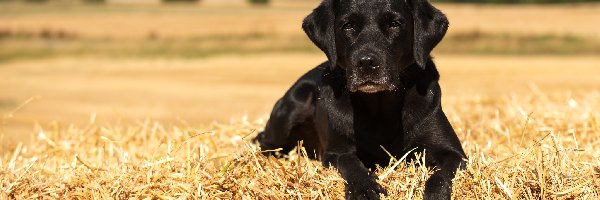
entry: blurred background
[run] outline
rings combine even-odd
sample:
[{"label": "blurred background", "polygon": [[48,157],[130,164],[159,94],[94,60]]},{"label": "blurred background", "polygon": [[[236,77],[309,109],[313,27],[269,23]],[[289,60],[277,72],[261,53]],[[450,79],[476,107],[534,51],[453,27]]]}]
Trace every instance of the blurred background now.
[{"label": "blurred background", "polygon": [[[301,30],[301,21],[320,2],[314,0],[0,0],[0,136],[3,149],[11,147],[18,141],[28,141],[33,135],[36,124],[46,127],[76,125],[84,125],[93,121],[103,123],[141,123],[146,120],[154,120],[167,124],[182,124],[197,127],[214,122],[226,122],[246,116],[251,119],[266,118],[275,102],[300,75],[324,61],[325,57],[307,38]],[[433,53],[442,76],[441,82],[444,93],[443,101],[459,101],[465,98],[489,99],[535,92],[581,94],[600,91],[600,3],[590,0],[439,0],[433,4],[447,14],[451,24],[447,35]]]}]

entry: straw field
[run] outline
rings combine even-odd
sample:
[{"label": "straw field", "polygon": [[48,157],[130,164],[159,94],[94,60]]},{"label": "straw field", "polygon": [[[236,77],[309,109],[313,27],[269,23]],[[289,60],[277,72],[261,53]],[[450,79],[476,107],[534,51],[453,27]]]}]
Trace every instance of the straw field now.
[{"label": "straw field", "polygon": [[[299,76],[326,58],[307,41],[299,27],[301,19],[317,2],[277,3],[271,8],[184,6],[77,6],[64,9],[57,5],[40,6],[4,5],[0,7],[0,190],[0,199],[343,199],[344,181],[334,169],[323,168],[319,162],[307,159],[302,148],[297,148],[286,158],[278,159],[262,156],[256,146],[249,142],[264,126],[272,105]],[[600,78],[599,35],[600,5],[590,5],[505,7],[499,6],[441,5],[453,23],[449,35],[434,54],[440,71],[444,110],[457,133],[468,156],[467,169],[458,173],[454,181],[453,199],[600,199]],[[385,199],[421,199],[427,176],[435,169],[423,167],[421,160],[404,161],[392,159],[388,165],[374,169],[382,186],[389,191]]]},{"label": "straw field", "polygon": [[[54,198],[103,199],[107,198],[195,199],[339,199],[343,194],[343,180],[335,170],[323,168],[319,162],[308,160],[301,148],[286,159],[276,159],[262,156],[253,144],[248,142],[264,125],[264,119],[252,120],[244,118],[229,124],[212,123],[203,127],[192,127],[184,123],[168,126],[149,120],[101,124],[91,118],[88,124],[79,126],[52,124],[47,127],[36,127],[34,141],[28,144],[19,143],[15,149],[0,158],[1,198]],[[531,94],[493,98],[467,98],[446,102],[446,110],[469,157],[467,169],[459,172],[454,181],[453,198],[458,199],[598,199],[600,195],[600,137],[599,93],[548,95],[533,86]],[[421,199],[425,181],[432,170],[424,167],[418,159],[411,162],[391,161],[390,165],[376,170],[380,182],[389,192],[385,199]]]}]

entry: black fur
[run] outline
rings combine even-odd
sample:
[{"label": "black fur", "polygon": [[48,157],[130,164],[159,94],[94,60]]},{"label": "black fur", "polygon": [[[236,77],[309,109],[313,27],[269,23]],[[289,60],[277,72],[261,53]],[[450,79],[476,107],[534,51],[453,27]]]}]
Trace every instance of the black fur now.
[{"label": "black fur", "polygon": [[288,153],[301,139],[309,152],[314,152],[313,156],[322,160],[324,165],[331,165],[337,168],[346,182],[346,199],[379,199],[379,195],[387,192],[376,182],[376,178],[369,169],[377,165],[388,165],[390,158],[383,148],[396,157],[401,157],[414,147],[421,152],[426,150],[426,165],[439,168],[427,181],[425,187],[425,199],[450,199],[452,185],[451,181],[456,170],[464,164],[465,155],[457,137],[441,108],[441,93],[438,81],[439,75],[429,54],[444,36],[448,26],[447,17],[425,0],[353,0],[324,0],[311,14],[306,17],[302,26],[308,37],[328,56],[328,61],[311,70],[300,78],[275,105],[265,129],[255,139],[263,150],[283,148],[283,153]]}]

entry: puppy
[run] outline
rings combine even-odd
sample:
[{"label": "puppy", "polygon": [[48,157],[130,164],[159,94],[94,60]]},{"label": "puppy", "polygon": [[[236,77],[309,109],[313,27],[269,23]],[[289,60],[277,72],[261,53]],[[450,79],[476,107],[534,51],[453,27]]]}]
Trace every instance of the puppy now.
[{"label": "puppy", "polygon": [[304,147],[325,165],[335,167],[346,181],[346,199],[377,199],[387,191],[376,182],[376,178],[369,169],[377,165],[386,166],[390,160],[386,150],[394,157],[401,157],[412,149],[426,152],[426,165],[439,169],[425,182],[425,199],[450,199],[455,170],[464,165],[465,154],[458,139],[441,107],[441,91],[438,83],[439,75],[429,54],[446,33],[448,22],[444,14],[425,0],[325,0],[304,19],[302,27],[312,42],[326,54],[328,61],[307,72],[276,103],[265,128],[255,139],[263,150],[282,148],[284,153],[289,152],[299,141],[304,140]]}]

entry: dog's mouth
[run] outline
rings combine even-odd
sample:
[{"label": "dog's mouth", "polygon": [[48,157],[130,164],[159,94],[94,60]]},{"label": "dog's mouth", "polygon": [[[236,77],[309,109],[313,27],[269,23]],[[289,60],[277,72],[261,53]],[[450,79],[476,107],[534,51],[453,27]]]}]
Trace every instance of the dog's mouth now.
[{"label": "dog's mouth", "polygon": [[381,92],[386,91],[391,91],[395,90],[395,85],[391,78],[385,70],[380,70],[368,72],[358,70],[357,68],[353,68],[347,76],[347,86],[350,92],[360,92],[369,94]]},{"label": "dog's mouth", "polygon": [[367,81],[359,84],[354,85],[356,86],[351,87],[351,92],[357,92],[370,93],[368,94],[380,92],[388,90],[393,90],[392,86],[388,85],[390,84],[386,84],[379,82],[371,81]]}]

